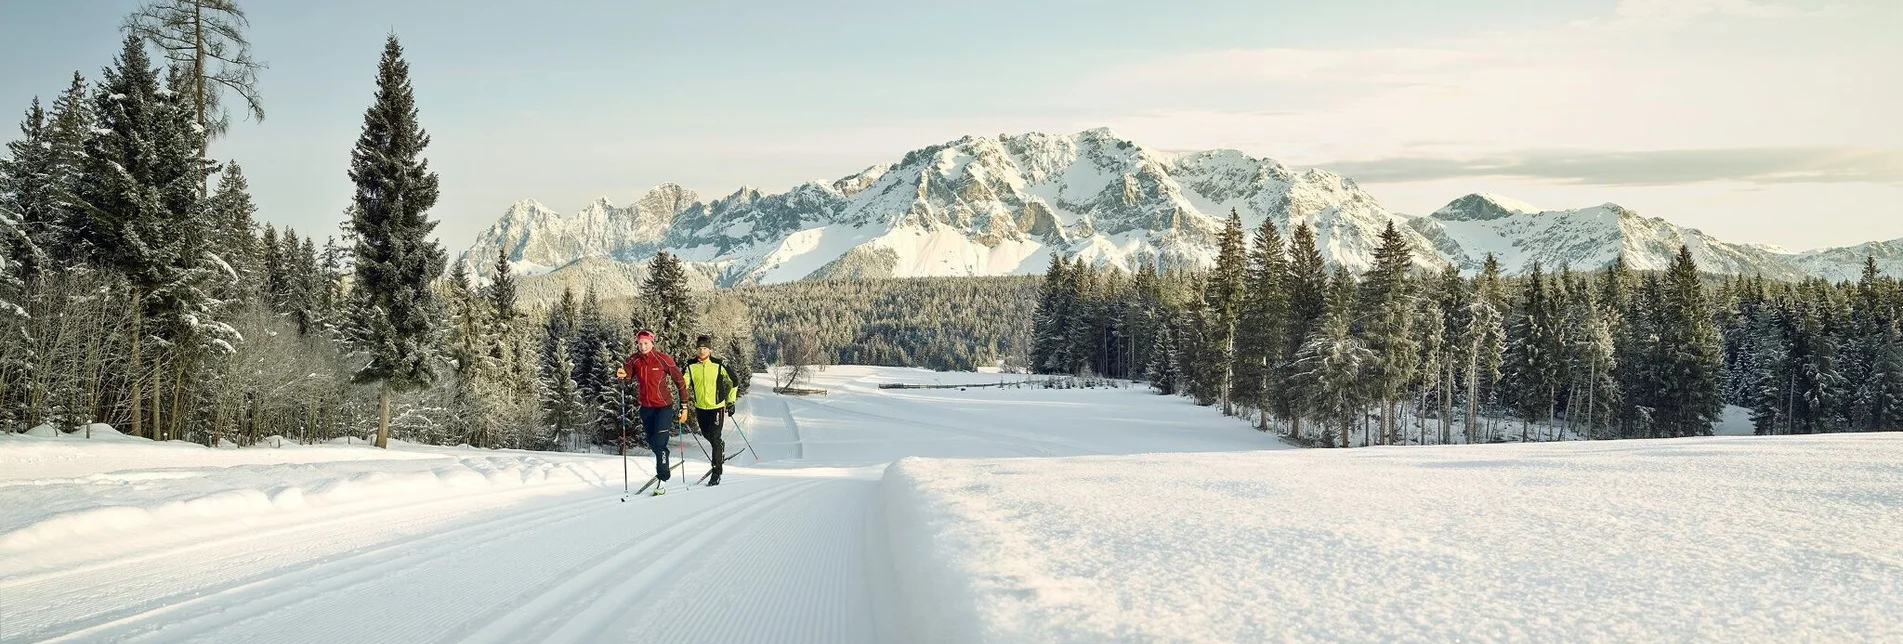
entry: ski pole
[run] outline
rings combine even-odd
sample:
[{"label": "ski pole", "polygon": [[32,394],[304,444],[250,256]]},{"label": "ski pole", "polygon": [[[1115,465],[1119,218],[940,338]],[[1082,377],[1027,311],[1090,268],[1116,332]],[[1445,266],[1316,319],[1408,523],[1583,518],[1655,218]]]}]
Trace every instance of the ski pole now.
[{"label": "ski pole", "polygon": [[737,420],[730,415],[728,419],[732,421],[737,432],[739,432],[747,446],[748,452],[752,453],[756,461],[756,463],[760,461],[760,458],[754,449],[744,431]]},{"label": "ski pole", "polygon": [[[709,456],[711,462],[713,451],[709,449],[707,443],[703,442],[700,436],[697,434],[693,436],[696,444],[702,448],[704,454]],[[712,473],[711,464],[708,473],[703,475],[700,480],[705,480]]]},{"label": "ski pole", "polygon": [[627,500],[629,484],[629,475],[627,453],[628,440],[627,436],[626,401],[625,391],[617,393],[620,404],[620,412],[618,418],[618,425],[621,435],[621,453],[623,457],[624,475],[624,492],[623,503]]},{"label": "ski pole", "polygon": [[680,461],[681,470],[684,481],[689,474],[685,467],[687,463],[686,444],[686,428],[684,422],[679,422],[681,419],[677,417],[675,431],[681,446],[680,451],[681,456]]}]

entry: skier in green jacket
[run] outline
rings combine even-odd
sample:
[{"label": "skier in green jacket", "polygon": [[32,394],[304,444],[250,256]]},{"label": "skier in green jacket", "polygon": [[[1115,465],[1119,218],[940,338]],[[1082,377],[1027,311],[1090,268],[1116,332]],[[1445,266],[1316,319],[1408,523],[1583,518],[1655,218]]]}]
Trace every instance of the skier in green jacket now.
[{"label": "skier in green jacket", "polygon": [[683,370],[701,434],[710,442],[711,474],[707,485],[714,486],[720,483],[725,457],[722,435],[724,419],[733,413],[738,393],[737,381],[720,360],[712,355],[712,337],[702,334],[696,339],[697,357],[688,363]]}]

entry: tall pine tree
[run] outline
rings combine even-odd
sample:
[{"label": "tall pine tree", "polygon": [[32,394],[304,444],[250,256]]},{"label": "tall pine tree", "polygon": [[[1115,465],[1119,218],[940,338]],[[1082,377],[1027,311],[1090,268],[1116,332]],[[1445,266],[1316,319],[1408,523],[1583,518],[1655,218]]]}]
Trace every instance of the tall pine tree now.
[{"label": "tall pine tree", "polygon": [[363,130],[353,150],[349,175],[356,188],[355,215],[350,223],[356,239],[355,285],[350,292],[349,338],[354,348],[369,359],[354,375],[355,382],[379,385],[378,447],[387,447],[392,393],[427,387],[437,379],[433,347],[438,307],[429,283],[446,268],[446,254],[430,236],[436,224],[426,214],[439,197],[438,179],[421,156],[430,139],[420,125],[407,63],[397,37],[389,36],[379,66],[375,103],[366,111]]},{"label": "tall pine tree", "polygon": [[1253,238],[1244,285],[1244,304],[1238,316],[1233,374],[1233,396],[1238,401],[1259,411],[1258,428],[1267,430],[1270,413],[1287,417],[1287,399],[1272,377],[1282,368],[1284,329],[1287,323],[1289,303],[1285,283],[1288,263],[1284,243],[1272,219],[1266,217]]},{"label": "tall pine tree", "polygon": [[[1274,376],[1277,381],[1286,382],[1294,376],[1294,363],[1301,348],[1318,328],[1326,309],[1326,298],[1328,291],[1328,276],[1325,262],[1317,246],[1313,231],[1305,221],[1295,225],[1290,235],[1288,271],[1283,282],[1289,297],[1288,323],[1283,326],[1282,364],[1286,365],[1284,371]],[[1289,415],[1291,439],[1302,440],[1301,427],[1306,405],[1290,404]]]},{"label": "tall pine tree", "polygon": [[1204,304],[1208,312],[1207,337],[1209,344],[1203,356],[1205,362],[1212,360],[1216,363],[1205,367],[1219,377],[1215,387],[1225,415],[1234,415],[1233,396],[1237,325],[1247,292],[1248,268],[1245,233],[1239,214],[1233,207],[1218,240],[1216,263],[1206,282]]},{"label": "tall pine tree", "polygon": [[1706,301],[1697,267],[1687,247],[1681,246],[1665,275],[1659,317],[1659,334],[1654,356],[1658,374],[1654,416],[1657,434],[1665,436],[1708,435],[1722,408],[1720,377],[1722,366],[1721,339]]},{"label": "tall pine tree", "polygon": [[659,251],[649,265],[649,273],[643,284],[642,297],[661,350],[671,355],[683,354],[689,347],[693,335],[691,315],[694,309],[687,286],[684,266],[677,257],[665,251]]}]

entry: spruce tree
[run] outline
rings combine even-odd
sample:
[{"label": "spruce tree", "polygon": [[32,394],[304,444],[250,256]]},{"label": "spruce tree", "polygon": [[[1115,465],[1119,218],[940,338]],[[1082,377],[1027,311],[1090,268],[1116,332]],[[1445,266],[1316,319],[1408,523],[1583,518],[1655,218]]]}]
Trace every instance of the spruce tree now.
[{"label": "spruce tree", "polygon": [[1790,430],[1788,411],[1795,394],[1795,371],[1790,348],[1790,331],[1796,327],[1791,321],[1789,302],[1779,299],[1768,299],[1755,309],[1747,329],[1746,347],[1750,360],[1764,372],[1749,381],[1752,387],[1746,392],[1756,435],[1771,435]]},{"label": "spruce tree", "polygon": [[1348,447],[1354,426],[1366,410],[1370,391],[1369,382],[1379,357],[1350,332],[1356,306],[1354,279],[1345,271],[1338,270],[1328,284],[1324,314],[1317,329],[1303,342],[1292,363],[1292,381],[1298,393],[1301,406],[1319,424],[1317,438],[1331,446]]},{"label": "spruce tree", "polygon": [[1867,423],[1862,428],[1873,431],[1892,431],[1903,427],[1903,332],[1897,319],[1891,318],[1886,322],[1881,336],[1875,338],[1871,365],[1859,394],[1861,403],[1868,411]]},{"label": "spruce tree", "polygon": [[1213,372],[1217,399],[1221,401],[1224,415],[1235,415],[1231,391],[1234,385],[1234,363],[1236,351],[1237,325],[1247,292],[1249,262],[1246,250],[1244,229],[1238,213],[1233,207],[1218,240],[1216,263],[1205,284],[1204,305],[1208,311],[1207,326],[1208,347],[1203,355],[1205,362],[1215,362],[1205,368]]},{"label": "spruce tree", "polygon": [[1358,292],[1359,299],[1353,330],[1364,346],[1372,352],[1376,360],[1368,373],[1374,380],[1371,386],[1381,419],[1378,441],[1390,444],[1396,440],[1398,400],[1413,377],[1419,356],[1412,329],[1414,308],[1409,301],[1411,288],[1407,274],[1412,262],[1410,248],[1390,220],[1380,236],[1371,267],[1366,273]]},{"label": "spruce tree", "polygon": [[319,259],[314,240],[306,236],[299,245],[295,256],[294,291],[296,295],[295,314],[301,335],[311,335],[324,333],[334,321],[326,314],[323,301],[326,278]]},{"label": "spruce tree", "polygon": [[350,291],[348,338],[355,350],[367,356],[367,363],[352,377],[356,382],[379,385],[378,447],[387,447],[391,394],[426,387],[436,380],[433,340],[438,309],[429,283],[443,272],[447,259],[443,250],[430,236],[436,224],[426,216],[439,194],[438,179],[421,156],[430,139],[420,126],[408,69],[397,37],[389,36],[379,66],[375,103],[366,111],[363,130],[353,150],[350,177],[356,187],[355,214],[350,225],[356,241],[355,285]]},{"label": "spruce tree", "polygon": [[1451,264],[1444,267],[1439,276],[1434,302],[1442,330],[1438,406],[1437,415],[1442,426],[1438,443],[1445,444],[1453,442],[1452,425],[1454,417],[1454,405],[1462,385],[1470,347],[1465,339],[1469,330],[1469,315],[1473,297],[1465,280],[1461,277],[1459,268]]},{"label": "spruce tree", "polygon": [[1100,273],[1095,267],[1086,265],[1079,256],[1067,273],[1066,289],[1068,304],[1065,317],[1062,321],[1065,327],[1063,356],[1068,360],[1061,372],[1081,376],[1099,362],[1102,339],[1100,320],[1103,309],[1099,291]]},{"label": "spruce tree", "polygon": [[1040,287],[1038,301],[1033,320],[1033,337],[1029,357],[1032,368],[1036,373],[1053,373],[1059,361],[1057,357],[1064,343],[1064,312],[1062,308],[1062,300],[1068,263],[1060,254],[1053,252],[1045,275]]},{"label": "spruce tree", "polygon": [[638,423],[638,419],[631,419],[627,413],[630,395],[629,386],[616,377],[616,370],[622,366],[621,357],[627,353],[620,343],[603,342],[596,347],[596,381],[603,384],[596,394],[595,406],[598,428],[599,442],[608,443],[621,440],[624,436],[639,439],[643,432],[630,430],[628,425],[631,420]]},{"label": "spruce tree", "polygon": [[1146,374],[1151,386],[1160,394],[1167,395],[1178,393],[1180,372],[1176,361],[1176,323],[1173,316],[1167,311],[1162,311],[1152,336],[1152,347],[1149,353],[1150,359]]},{"label": "spruce tree", "polygon": [[[1289,298],[1288,322],[1283,329],[1284,333],[1281,363],[1287,366],[1283,372],[1275,376],[1276,381],[1285,382],[1294,376],[1293,364],[1300,349],[1317,329],[1326,310],[1326,296],[1328,292],[1328,275],[1325,262],[1317,246],[1313,231],[1305,221],[1296,225],[1290,235],[1288,272],[1284,281]],[[1291,405],[1289,418],[1291,439],[1302,440],[1301,430],[1304,405]]]},{"label": "spruce tree", "polygon": [[50,174],[46,182],[55,198],[52,209],[44,213],[46,219],[38,222],[30,218],[23,221],[24,230],[47,257],[61,258],[69,262],[82,258],[76,250],[75,225],[82,225],[88,215],[77,193],[86,157],[86,146],[95,126],[94,107],[84,78],[75,71],[69,88],[54,101],[45,130],[45,141],[50,147]]},{"label": "spruce tree", "polygon": [[1588,438],[1605,438],[1619,399],[1616,382],[1613,376],[1616,366],[1616,347],[1608,312],[1601,308],[1594,290],[1581,290],[1580,301],[1573,311],[1573,324],[1579,331],[1574,341],[1575,369],[1579,384],[1568,406],[1568,419],[1577,418]]},{"label": "spruce tree", "polygon": [[642,287],[643,303],[651,316],[658,345],[662,351],[673,355],[685,352],[690,346],[694,331],[690,329],[693,306],[688,290],[684,267],[677,257],[665,251],[659,251],[649,266],[649,273]]},{"label": "spruce tree", "polygon": [[1530,423],[1548,420],[1555,401],[1558,367],[1563,348],[1558,346],[1556,322],[1550,315],[1548,283],[1539,264],[1535,262],[1524,284],[1507,333],[1509,340],[1506,349],[1504,366],[1505,382],[1504,392],[1522,424],[1522,441],[1531,440],[1527,428]]},{"label": "spruce tree", "polygon": [[256,289],[260,276],[258,239],[256,235],[254,217],[257,210],[249,193],[248,183],[238,163],[227,163],[220,175],[218,189],[211,199],[209,209],[214,226],[215,252],[231,270],[231,288],[234,293],[247,293]]},{"label": "spruce tree", "polygon": [[1654,356],[1658,375],[1655,420],[1658,434],[1666,436],[1708,435],[1722,408],[1719,379],[1722,368],[1721,340],[1707,304],[1695,263],[1687,247],[1681,246],[1665,276],[1659,317],[1659,339]]},{"label": "spruce tree", "polygon": [[1505,348],[1504,317],[1500,303],[1504,297],[1497,260],[1490,252],[1486,257],[1482,269],[1473,280],[1473,297],[1464,316],[1467,323],[1462,339],[1466,390],[1465,438],[1468,443],[1478,442],[1482,436],[1481,412],[1487,396],[1493,389],[1501,374]]},{"label": "spruce tree", "polygon": [[1842,326],[1844,352],[1842,370],[1848,382],[1856,384],[1845,409],[1849,426],[1856,429],[1876,429],[1882,386],[1878,381],[1878,363],[1887,343],[1888,323],[1893,317],[1887,311],[1888,290],[1885,278],[1878,271],[1873,256],[1866,255],[1861,274],[1851,294],[1849,318]]},{"label": "spruce tree", "polygon": [[52,148],[51,127],[37,96],[32,102],[20,127],[22,137],[6,144],[7,154],[0,158],[0,261],[7,262],[5,276],[20,287],[33,281],[52,264],[45,243],[49,232],[57,229],[64,200],[55,177],[57,161]]},{"label": "spruce tree", "polygon": [[[165,438],[178,424],[163,424],[164,382],[181,383],[194,356],[211,341],[227,346],[236,333],[216,323],[203,280],[211,273],[203,252],[209,240],[199,187],[206,169],[196,150],[202,135],[195,132],[174,88],[161,87],[159,70],[153,69],[138,40],[128,37],[114,66],[108,69],[92,103],[97,126],[85,140],[85,153],[75,189],[75,206],[83,215],[68,221],[69,240],[76,259],[124,276],[136,314],[127,331],[132,341],[131,372],[152,374],[152,437]],[[143,402],[145,379],[132,378],[133,433],[145,435]],[[141,340],[149,334],[165,342],[171,369],[156,362],[148,367]],[[178,412],[184,399],[174,390],[169,406]]]},{"label": "spruce tree", "polygon": [[568,342],[565,338],[556,338],[552,352],[553,360],[543,374],[542,407],[549,430],[548,440],[551,446],[574,447],[577,443],[577,433],[590,425],[584,417],[585,408],[581,395],[580,389],[574,377],[574,362],[570,356]]},{"label": "spruce tree", "polygon": [[489,310],[494,316],[494,323],[500,327],[504,327],[513,323],[520,314],[518,303],[519,296],[517,282],[512,273],[512,264],[508,261],[507,251],[499,249],[496,261],[493,266],[493,276],[485,291],[485,295],[489,301]]},{"label": "spruce tree", "polygon": [[1236,336],[1236,353],[1233,370],[1234,399],[1259,411],[1258,428],[1267,430],[1269,414],[1287,417],[1287,399],[1273,377],[1283,366],[1284,329],[1288,321],[1289,298],[1284,284],[1288,268],[1285,245],[1272,219],[1266,217],[1253,238],[1244,286],[1244,305],[1238,316]]}]

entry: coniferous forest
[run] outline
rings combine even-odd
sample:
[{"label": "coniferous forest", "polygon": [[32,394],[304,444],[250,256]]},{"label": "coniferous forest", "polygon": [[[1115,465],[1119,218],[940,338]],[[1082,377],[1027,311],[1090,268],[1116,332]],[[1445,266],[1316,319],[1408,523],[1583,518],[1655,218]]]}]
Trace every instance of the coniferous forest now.
[{"label": "coniferous forest", "polygon": [[1305,223],[1284,237],[1274,224],[1262,225],[1247,244],[1240,219],[1231,213],[1215,268],[1205,272],[1156,271],[1146,265],[1133,276],[1060,259],[1051,262],[1036,307],[1029,365],[1042,374],[1090,374],[1145,380],[1159,393],[1184,395],[1311,445],[1429,444],[1710,435],[1726,406],[1744,408],[1759,435],[1903,429],[1903,337],[1899,331],[1903,292],[1869,260],[1859,281],[1844,283],[1702,276],[1685,248],[1665,272],[1635,272],[1621,260],[1591,273],[1535,266],[1526,276],[1503,276],[1492,257],[1477,275],[1414,268],[1406,243],[1389,227],[1370,269],[1355,275],[1326,266]]},{"label": "coniferous forest", "polygon": [[766,362],[780,362],[781,334],[814,329],[819,345],[832,363],[843,364],[920,367],[941,370],[968,371],[1005,363],[1005,367],[1021,371],[1031,332],[1029,323],[1041,284],[1036,276],[1004,276],[1000,277],[919,278],[841,281],[812,281],[736,288],[730,292],[750,307],[759,356]]},{"label": "coniferous forest", "polygon": [[[336,170],[357,189],[334,236],[259,225],[243,170],[237,160],[209,158],[229,121],[216,99],[225,90],[238,95],[252,118],[264,117],[242,29],[243,13],[228,4],[197,21],[167,19],[178,7],[158,2],[131,17],[122,50],[94,80],[77,73],[49,105],[35,99],[0,162],[0,428],[14,432],[40,426],[91,431],[100,422],[126,433],[161,440],[247,445],[271,434],[314,443],[343,437],[496,447],[572,449],[618,440],[622,391],[613,378],[637,328],[654,328],[665,350],[685,355],[694,333],[712,333],[733,369],[747,373],[754,347],[746,305],[728,294],[690,294],[679,261],[662,253],[642,293],[606,301],[599,293],[567,293],[554,305],[531,310],[519,304],[506,261],[488,284],[475,285],[460,265],[445,275],[446,253],[432,237],[437,180],[426,159],[429,141],[398,38],[387,40],[367,109],[349,167]],[[206,65],[205,38],[224,39],[214,65]],[[166,56],[148,56],[148,40]]]}]

